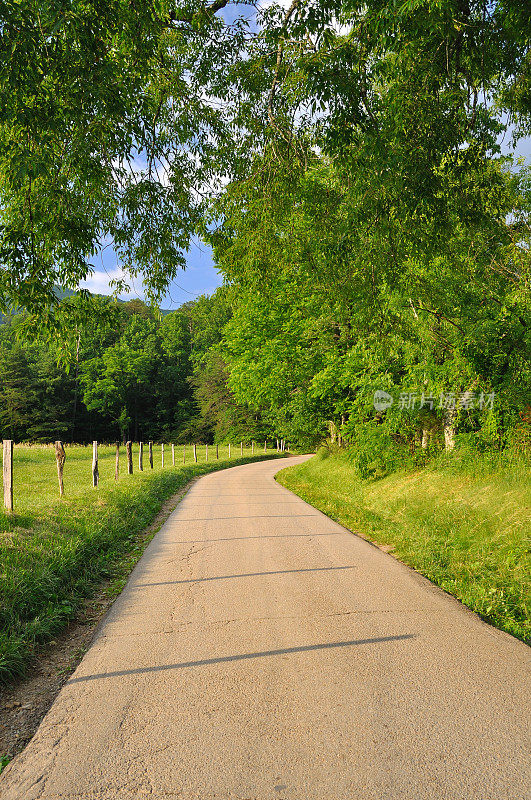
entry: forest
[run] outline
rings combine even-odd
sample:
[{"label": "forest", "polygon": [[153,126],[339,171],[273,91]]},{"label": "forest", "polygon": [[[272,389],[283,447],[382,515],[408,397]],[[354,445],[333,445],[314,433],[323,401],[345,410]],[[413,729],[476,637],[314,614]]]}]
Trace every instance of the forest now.
[{"label": "forest", "polygon": [[224,363],[213,352],[231,312],[222,290],[211,298],[203,296],[174,312],[163,314],[139,300],[118,303],[110,298],[73,296],[66,302],[70,305],[89,304],[90,311],[76,330],[58,342],[48,336],[29,341],[23,330],[26,321],[23,315],[8,316],[0,328],[0,418],[4,437],[22,441],[46,443],[58,438],[68,442],[147,440],[182,442],[220,442],[230,437],[261,438],[264,426],[259,417],[237,403],[227,386]]},{"label": "forest", "polygon": [[[37,27],[21,5],[11,9],[4,43],[28,58],[4,59],[1,182],[2,232],[0,302],[6,315],[0,330],[0,422],[4,436],[31,441],[142,438],[217,441],[238,437],[280,436],[304,450],[328,441],[355,444],[357,468],[365,477],[463,442],[480,450],[528,447],[530,419],[529,244],[530,172],[517,147],[530,133],[529,8],[514,0],[421,2],[293,2],[288,6],[217,3],[149,4],[141,13],[116,0],[102,8],[83,3],[56,17],[53,4],[43,4]],[[225,285],[167,315],[157,310],[169,282],[185,264],[185,254],[194,235],[211,244]],[[143,277],[146,301],[122,302],[75,292],[103,242],[112,242],[126,275]],[[53,47],[46,47],[40,31],[48,30]]]}]

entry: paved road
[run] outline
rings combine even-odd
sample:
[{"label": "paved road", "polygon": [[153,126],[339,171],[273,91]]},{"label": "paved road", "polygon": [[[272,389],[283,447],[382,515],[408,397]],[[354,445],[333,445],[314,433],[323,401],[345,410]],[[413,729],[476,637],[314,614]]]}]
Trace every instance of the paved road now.
[{"label": "paved road", "polygon": [[518,800],[530,797],[525,735],[529,714],[528,682],[529,652],[524,645],[484,624],[455,601],[381,551],[343,529],[275,483],[273,475],[282,466],[270,460],[211,474],[198,481],[152,542],[98,632],[96,640],[48,714],[31,743],[0,778],[0,796],[6,800],[57,798],[84,800],[140,800],[145,797],[190,800]]}]

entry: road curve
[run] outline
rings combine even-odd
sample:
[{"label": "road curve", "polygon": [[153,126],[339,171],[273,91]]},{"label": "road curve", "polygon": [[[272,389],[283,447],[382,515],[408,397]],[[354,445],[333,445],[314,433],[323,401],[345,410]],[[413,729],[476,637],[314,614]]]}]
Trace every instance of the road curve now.
[{"label": "road curve", "polygon": [[529,718],[529,651],[524,644],[488,626],[454,600],[385,553],[345,530],[277,484],[273,476],[281,467],[301,461],[300,456],[285,462],[265,461],[210,474],[197,481],[146,550],[127,585],[98,630],[95,641],[43,721],[33,740],[0,776],[0,796],[5,800],[140,800],[144,797],[185,800],[522,800],[530,797],[526,732]]}]

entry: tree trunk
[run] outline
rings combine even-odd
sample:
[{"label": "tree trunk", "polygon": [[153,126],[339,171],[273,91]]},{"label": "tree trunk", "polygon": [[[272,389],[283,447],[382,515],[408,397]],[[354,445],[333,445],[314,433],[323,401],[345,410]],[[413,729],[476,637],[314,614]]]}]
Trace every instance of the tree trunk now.
[{"label": "tree trunk", "polygon": [[133,461],[132,444],[132,440],[128,440],[126,443],[127,470],[128,474],[133,475]]},{"label": "tree trunk", "polygon": [[61,498],[64,494],[63,473],[64,465],[66,457],[65,451],[63,445],[61,441],[57,440],[55,443],[55,450],[57,465],[57,469],[59,485],[60,494]]},{"label": "tree trunk", "polygon": [[456,422],[457,412],[456,408],[445,409],[443,427],[445,446],[445,451],[450,452],[454,449],[455,445]]}]

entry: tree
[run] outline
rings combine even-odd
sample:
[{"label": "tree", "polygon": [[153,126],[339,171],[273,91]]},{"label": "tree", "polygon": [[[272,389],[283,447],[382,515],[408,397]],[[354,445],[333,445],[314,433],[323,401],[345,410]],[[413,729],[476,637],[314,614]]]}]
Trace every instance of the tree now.
[{"label": "tree", "polygon": [[259,414],[251,409],[248,403],[237,400],[228,382],[229,372],[222,346],[223,335],[232,315],[231,292],[222,286],[211,296],[203,295],[182,307],[182,313],[190,334],[190,373],[189,382],[194,391],[194,406],[190,421],[181,432],[184,437],[218,442],[244,438],[261,438],[269,433],[269,428],[265,426]]},{"label": "tree", "polygon": [[57,2],[52,0],[37,4],[25,0],[4,5],[0,54],[0,263],[0,307],[22,306],[38,313],[57,302],[55,285],[74,288],[89,272],[91,258],[102,245],[112,242],[129,274],[142,274],[147,290],[154,296],[163,291],[180,266],[198,217],[192,190],[209,180],[211,142],[220,133],[219,114],[204,92],[207,70],[223,70],[240,45],[241,36],[233,25],[230,32],[216,14],[227,0],[214,0],[213,4],[160,2],[140,5],[123,0]]},{"label": "tree", "polygon": [[29,358],[20,345],[14,341],[12,335],[6,336],[4,328],[0,353],[0,420],[4,437],[19,440],[24,438],[27,427],[31,419],[31,411],[34,404],[33,377]]},{"label": "tree", "polygon": [[[386,413],[384,430],[410,447],[432,423],[419,406],[421,394],[435,394],[437,405],[441,393],[497,392],[497,416],[505,418],[505,427],[529,403],[527,353],[529,349],[529,278],[526,173],[513,174],[497,159],[464,159],[459,185],[445,186],[447,212],[443,235],[426,215],[417,220],[401,208],[401,201],[375,173],[365,173],[355,161],[337,162],[309,153],[305,159],[293,160],[273,171],[267,161],[258,162],[253,179],[229,187],[220,209],[225,223],[212,236],[218,260],[232,284],[235,312],[224,333],[230,385],[238,399],[272,418],[274,429],[307,444],[323,436],[329,422],[346,436],[359,439],[361,427],[370,419],[382,423],[373,406],[374,390],[419,394],[415,409],[394,408]],[[491,409],[461,409],[451,424],[459,423],[462,430],[500,431],[500,423],[493,425]],[[474,216],[465,213],[469,198],[460,191],[466,188],[481,208]],[[377,225],[380,200],[388,206],[387,220]],[[445,409],[440,406],[433,416],[445,424]]]},{"label": "tree", "polygon": [[161,347],[160,337],[155,323],[133,315],[117,342],[103,351],[102,355],[88,360],[82,365],[81,380],[84,391],[83,399],[87,408],[102,411],[111,415],[115,422],[124,441],[132,436],[137,441],[142,427],[144,407],[150,402],[152,394],[151,389],[158,369],[158,358]]},{"label": "tree", "polygon": [[[517,0],[435,2],[418,0],[399,6],[386,0],[370,2],[295,0],[286,11],[272,3],[252,18],[226,23],[220,14],[230,1],[132,4],[123,0],[32,3],[26,0],[5,7],[0,54],[0,208],[0,306],[17,304],[38,312],[56,303],[55,285],[75,287],[90,269],[90,261],[101,246],[113,243],[127,272],[144,276],[148,292],[159,295],[183,262],[192,232],[205,227],[203,213],[226,181],[252,177],[255,157],[272,151],[280,157],[307,156],[309,145],[357,167],[355,172],[375,175],[401,213],[429,223],[414,232],[420,246],[425,246],[430,224],[442,232],[448,223],[445,190],[449,182],[467,174],[466,160],[473,156],[478,163],[494,150],[505,112],[510,116],[519,135],[530,129],[529,12]],[[371,220],[385,226],[389,205],[384,191],[372,206]],[[482,213],[474,191],[464,203],[466,214]]]},{"label": "tree", "polygon": [[179,310],[163,317],[160,326],[161,344],[163,357],[159,365],[157,390],[158,398],[157,410],[159,429],[165,439],[178,438],[186,424],[195,411],[192,390],[189,379],[191,374],[191,340],[187,315]]}]

